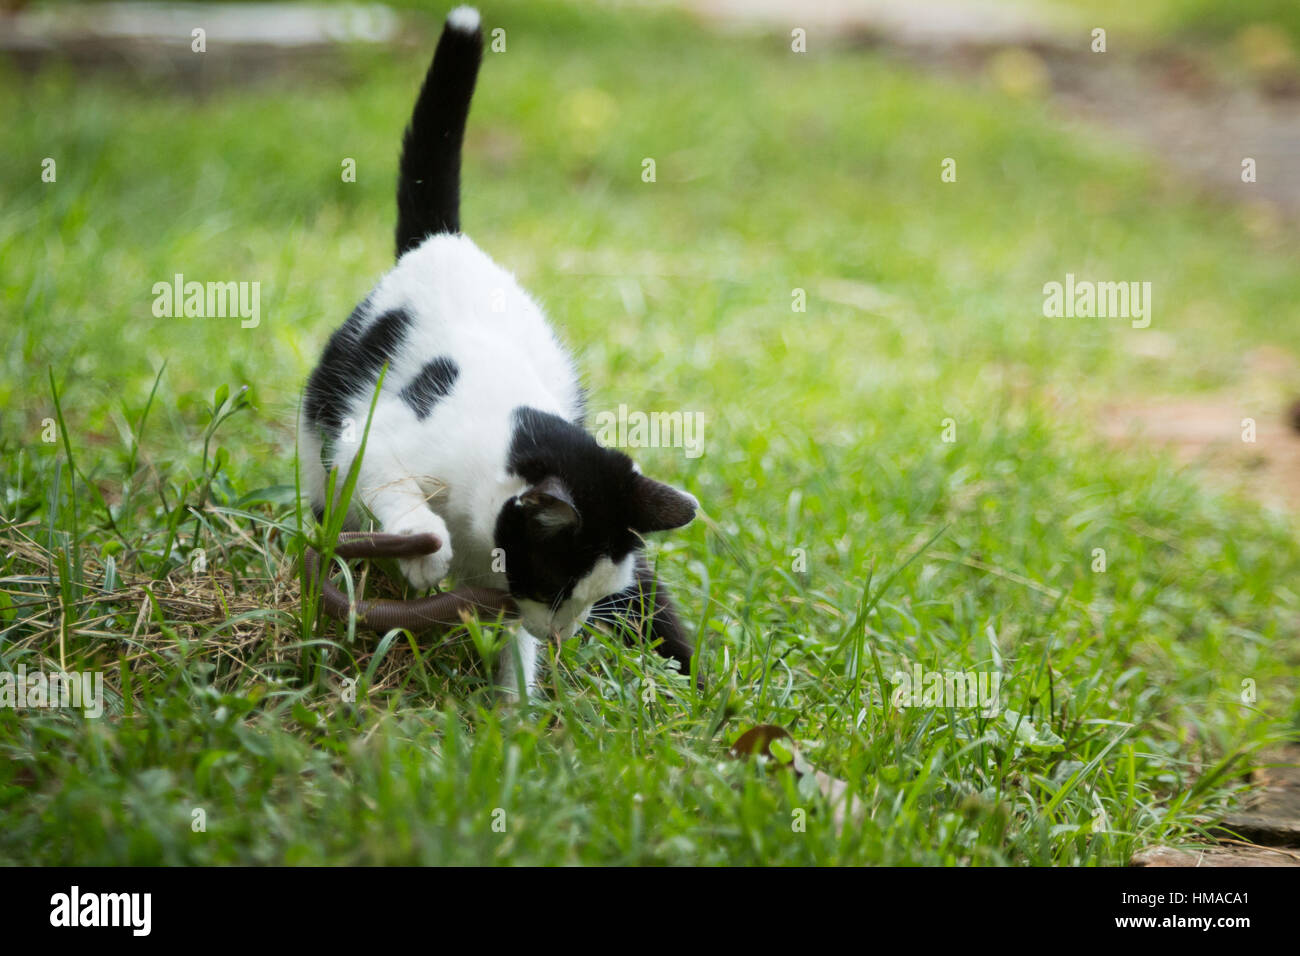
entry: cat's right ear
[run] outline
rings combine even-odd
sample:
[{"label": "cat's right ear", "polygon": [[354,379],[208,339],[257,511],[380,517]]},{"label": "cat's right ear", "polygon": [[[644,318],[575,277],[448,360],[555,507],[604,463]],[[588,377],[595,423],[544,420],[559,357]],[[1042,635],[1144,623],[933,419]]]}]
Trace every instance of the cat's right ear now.
[{"label": "cat's right ear", "polygon": [[562,481],[555,477],[547,477],[516,498],[517,505],[523,508],[531,524],[547,536],[566,529],[577,528],[581,523],[581,517],[568,489]]},{"label": "cat's right ear", "polygon": [[671,530],[684,526],[692,520],[699,505],[694,496],[666,484],[656,481],[638,473],[634,480],[631,504],[631,529],[641,533]]}]

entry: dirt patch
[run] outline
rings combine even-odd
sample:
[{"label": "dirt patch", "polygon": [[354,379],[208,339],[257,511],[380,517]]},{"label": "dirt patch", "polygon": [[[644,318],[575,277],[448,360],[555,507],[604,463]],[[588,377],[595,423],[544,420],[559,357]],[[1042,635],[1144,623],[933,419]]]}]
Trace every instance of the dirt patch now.
[{"label": "dirt patch", "polygon": [[1179,461],[1201,471],[1209,484],[1242,492],[1276,509],[1300,513],[1300,436],[1292,419],[1293,391],[1300,383],[1295,359],[1280,350],[1264,347],[1248,354],[1246,372],[1237,388],[1209,395],[1171,397],[1104,406],[1099,426],[1102,434],[1117,443],[1130,447],[1157,446],[1172,450]]},{"label": "dirt patch", "polygon": [[[1256,788],[1244,802],[1240,810],[1225,817],[1222,822],[1222,828],[1234,836],[1275,847],[1300,847],[1300,745],[1286,748],[1269,757],[1269,762],[1257,769],[1252,776],[1252,783]],[[1300,861],[1300,851],[1294,855]]]},{"label": "dirt patch", "polygon": [[1152,846],[1133,856],[1132,865],[1139,867],[1300,867],[1300,854],[1272,847],[1221,845],[1188,847]]},{"label": "dirt patch", "polygon": [[1219,843],[1194,846],[1151,846],[1137,853],[1131,861],[1132,865],[1143,867],[1197,867],[1206,866],[1253,867],[1300,866],[1300,813],[1300,745],[1293,744],[1267,755],[1252,775],[1253,792],[1243,801],[1241,809],[1225,817],[1218,829],[1222,836]]}]

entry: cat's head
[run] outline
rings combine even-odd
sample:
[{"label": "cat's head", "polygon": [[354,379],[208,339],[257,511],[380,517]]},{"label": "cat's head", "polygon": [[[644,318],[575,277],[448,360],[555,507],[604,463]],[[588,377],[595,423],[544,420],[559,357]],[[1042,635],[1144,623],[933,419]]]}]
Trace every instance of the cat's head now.
[{"label": "cat's head", "polygon": [[496,521],[495,544],[503,551],[509,590],[518,605],[526,628],[536,637],[568,636],[576,631],[595,603],[633,585],[636,554],[646,533],[677,528],[690,522],[698,506],[694,496],[642,475],[630,457],[614,449],[603,447],[584,429],[555,415],[526,408],[517,410],[508,469],[528,483],[526,489],[505,502]]}]

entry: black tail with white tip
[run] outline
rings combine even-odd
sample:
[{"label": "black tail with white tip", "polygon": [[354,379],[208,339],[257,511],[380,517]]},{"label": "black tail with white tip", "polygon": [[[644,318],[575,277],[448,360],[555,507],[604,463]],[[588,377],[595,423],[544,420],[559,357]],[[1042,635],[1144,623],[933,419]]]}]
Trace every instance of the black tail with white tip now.
[{"label": "black tail with white tip", "polygon": [[479,12],[471,7],[463,6],[451,10],[404,136],[397,195],[398,213],[396,248],[398,257],[421,243],[428,235],[460,232],[459,207],[461,153],[465,127],[483,49]]}]

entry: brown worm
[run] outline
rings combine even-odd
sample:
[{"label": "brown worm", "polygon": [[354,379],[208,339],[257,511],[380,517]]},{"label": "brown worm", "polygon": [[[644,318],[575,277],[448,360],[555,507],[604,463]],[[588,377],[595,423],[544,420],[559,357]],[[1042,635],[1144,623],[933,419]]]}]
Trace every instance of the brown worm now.
[{"label": "brown worm", "polygon": [[[356,602],[355,611],[358,623],[381,633],[397,627],[419,632],[430,628],[460,625],[465,614],[484,613],[488,616],[516,614],[516,608],[508,593],[498,589],[466,586],[422,598],[409,600],[385,599],[363,600]],[[335,549],[335,555],[346,558],[408,557],[434,553],[441,548],[442,542],[434,535],[399,535],[374,532],[346,532],[340,534]],[[320,555],[309,546],[303,553],[309,589],[319,576],[323,608],[330,616],[340,620],[347,620],[352,609],[348,596],[325,576],[320,576]]]}]

